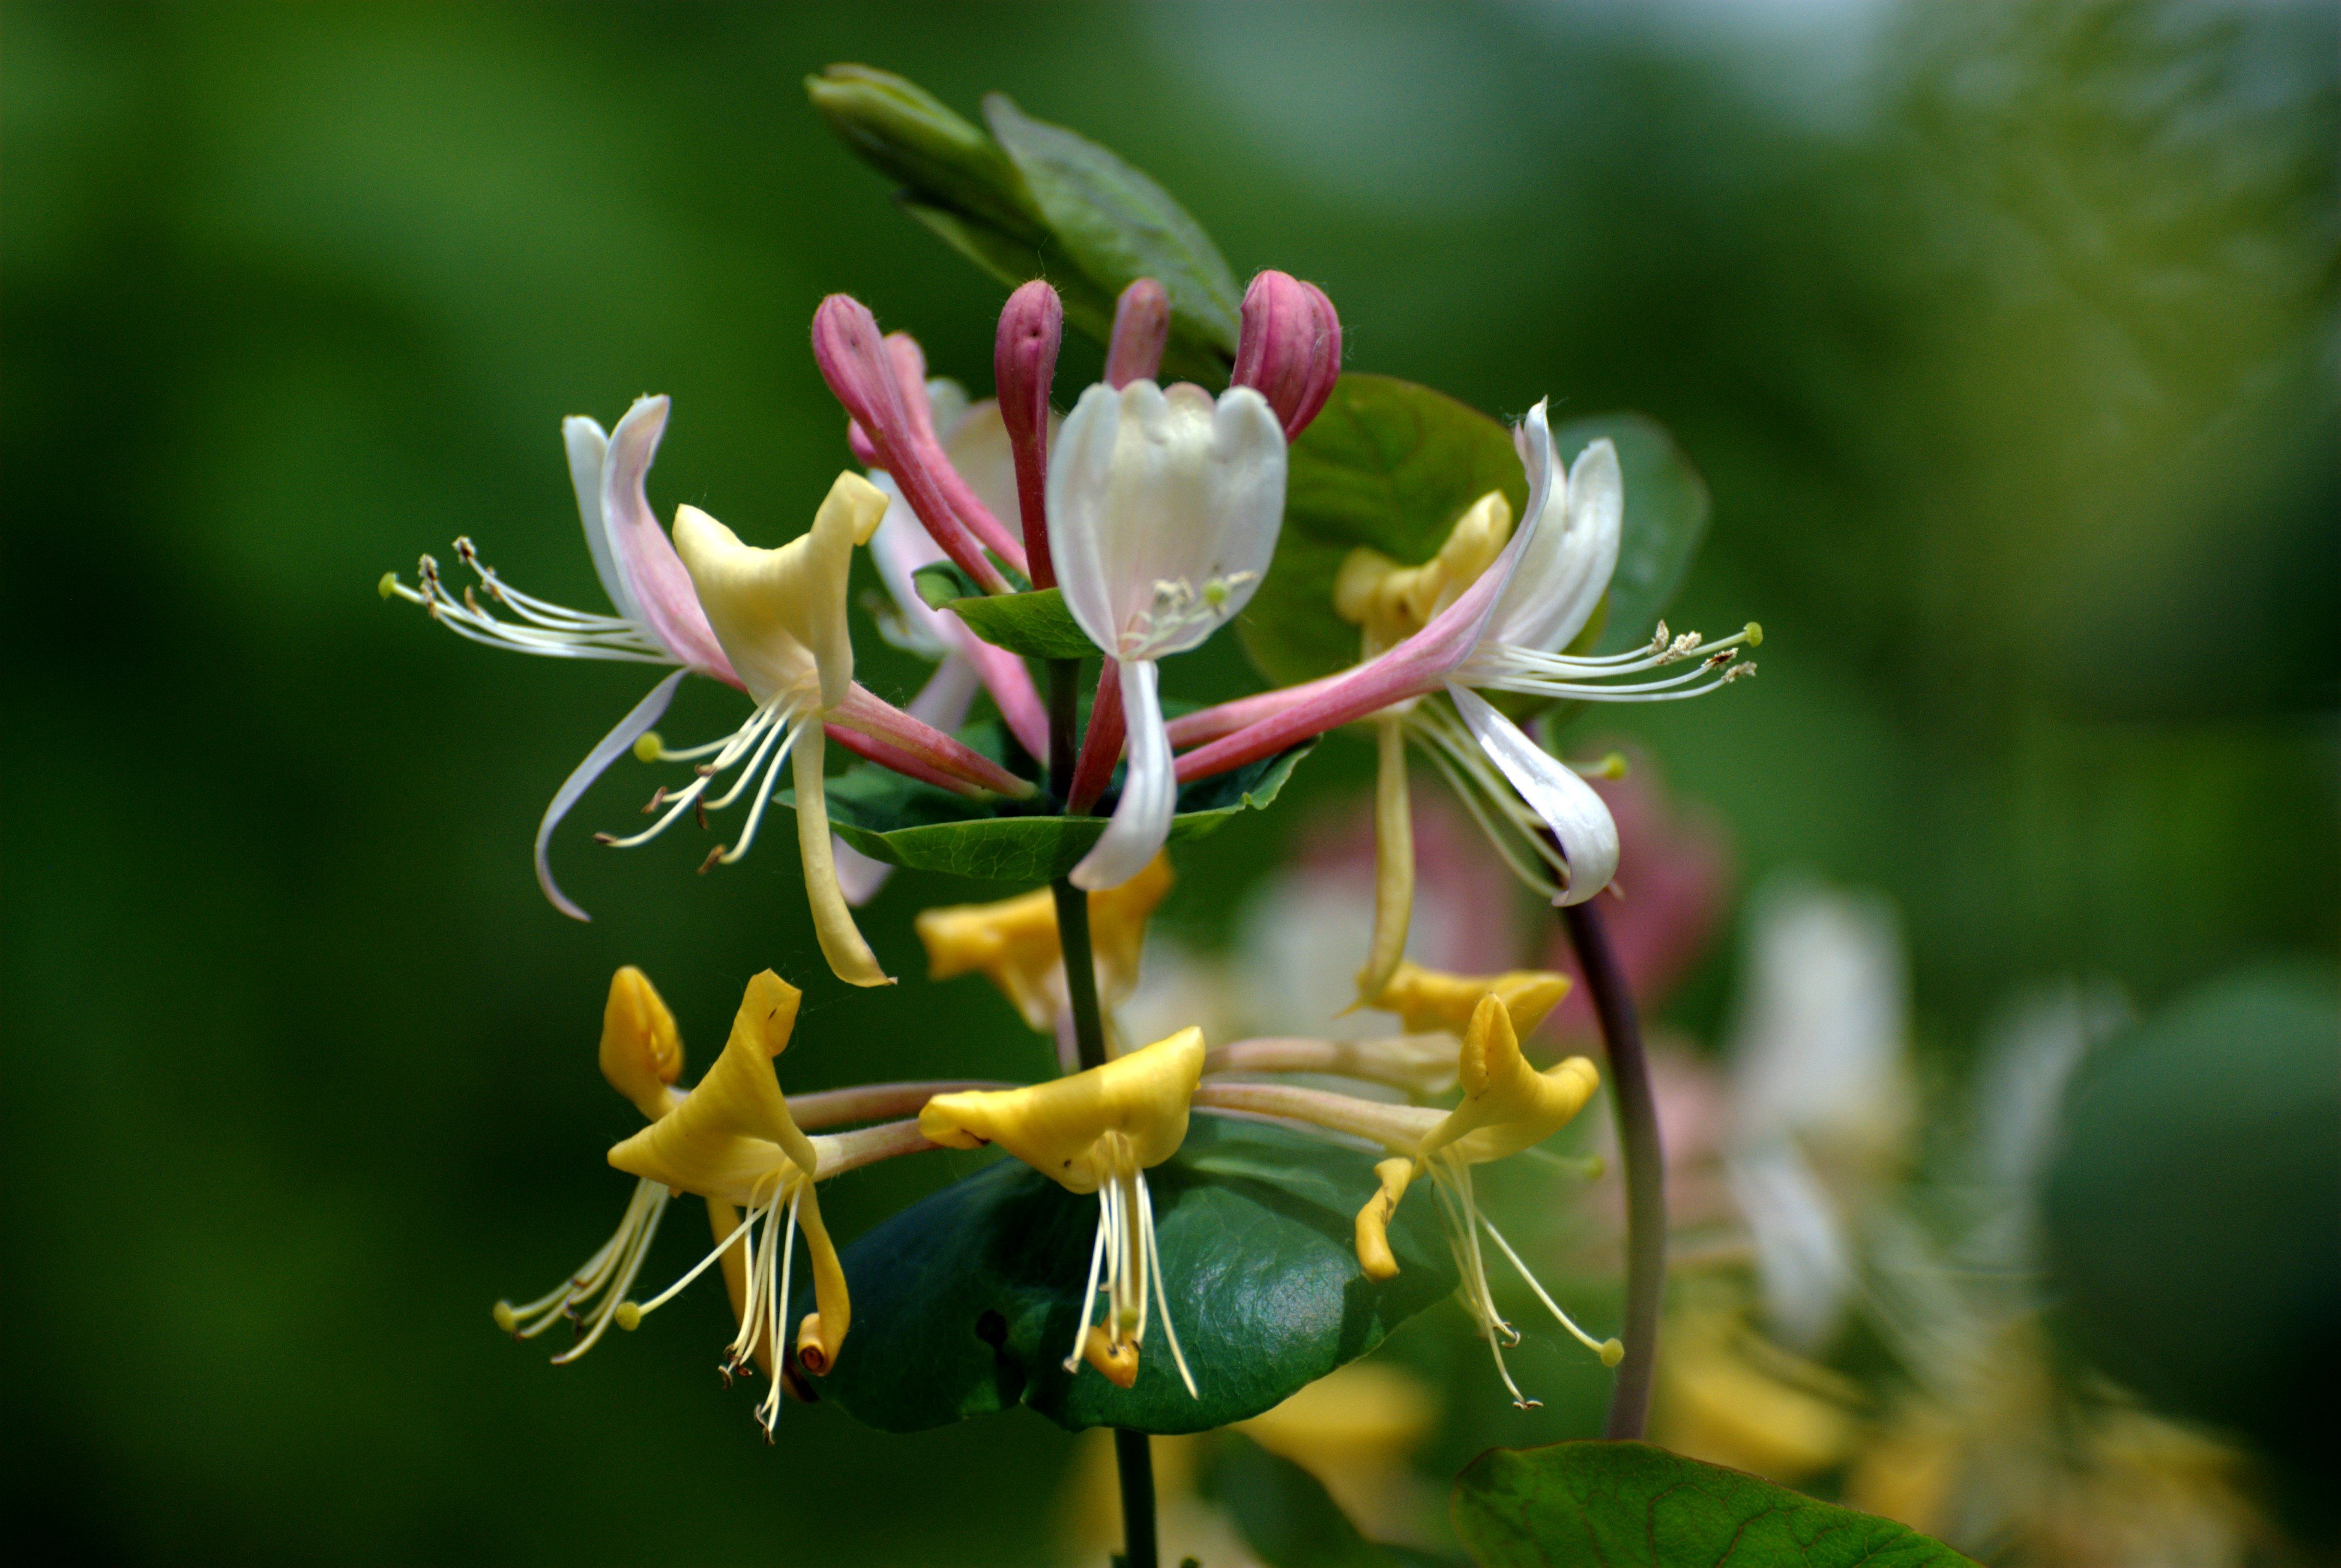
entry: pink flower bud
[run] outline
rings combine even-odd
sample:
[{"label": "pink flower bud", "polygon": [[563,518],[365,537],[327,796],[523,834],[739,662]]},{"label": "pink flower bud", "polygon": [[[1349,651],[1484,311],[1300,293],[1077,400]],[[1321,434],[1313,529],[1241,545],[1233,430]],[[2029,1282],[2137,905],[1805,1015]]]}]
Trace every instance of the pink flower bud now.
[{"label": "pink flower bud", "polygon": [[849,419],[847,434],[849,445],[858,461],[868,469],[882,469],[885,465],[878,454],[875,445],[858,421]]},{"label": "pink flower bud", "polygon": [[1105,383],[1117,390],[1134,381],[1155,379],[1159,371],[1166,345],[1170,322],[1170,305],[1164,286],[1152,278],[1140,278],[1125,289],[1119,299],[1104,375]]},{"label": "pink flower bud", "polygon": [[[825,381],[862,435],[870,457],[891,475],[939,547],[988,592],[1003,590],[1006,581],[983,552],[986,543],[1010,560],[1023,554],[977,501],[972,505],[997,537],[979,541],[972,521],[955,502],[972,499],[935,442],[923,394],[923,356],[907,337],[893,344],[882,339],[873,315],[851,295],[832,294],[817,308],[812,332],[813,352]],[[906,398],[902,369],[909,368],[917,402]]]},{"label": "pink flower bud", "polygon": [[1000,409],[1014,462],[1021,525],[1031,580],[1036,590],[1055,586],[1045,515],[1050,397],[1062,333],[1063,308],[1056,291],[1045,280],[1034,279],[1012,293],[1000,317],[995,346],[995,378]]},{"label": "pink flower bud", "polygon": [[1297,437],[1322,408],[1340,371],[1340,328],[1335,309],[1322,291],[1280,272],[1265,271],[1257,275],[1246,292],[1241,309],[1241,331],[1231,382],[1260,392],[1282,421],[1288,441]]}]

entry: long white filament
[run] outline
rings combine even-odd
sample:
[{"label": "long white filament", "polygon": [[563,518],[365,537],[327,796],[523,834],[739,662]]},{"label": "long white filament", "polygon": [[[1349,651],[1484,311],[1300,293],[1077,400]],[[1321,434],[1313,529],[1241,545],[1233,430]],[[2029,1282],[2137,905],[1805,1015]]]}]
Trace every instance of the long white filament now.
[{"label": "long white filament", "polygon": [[[523,1340],[536,1337],[564,1318],[579,1325],[581,1338],[553,1360],[563,1365],[587,1353],[608,1328],[644,1262],[671,1196],[662,1184],[639,1180],[615,1232],[571,1277],[547,1295],[519,1307],[498,1303],[497,1322]],[[590,1303],[582,1317],[577,1308]]]}]

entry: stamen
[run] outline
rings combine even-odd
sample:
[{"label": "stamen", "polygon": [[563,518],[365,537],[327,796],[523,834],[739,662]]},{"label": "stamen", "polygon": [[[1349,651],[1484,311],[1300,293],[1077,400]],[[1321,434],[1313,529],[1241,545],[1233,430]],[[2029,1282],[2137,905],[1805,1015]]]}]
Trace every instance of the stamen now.
[{"label": "stamen", "polygon": [[449,590],[433,559],[426,554],[418,562],[418,588],[411,589],[398,581],[394,573],[385,574],[377,586],[384,598],[398,597],[423,606],[445,627],[470,640],[537,655],[673,665],[678,661],[647,628],[627,618],[570,610],[513,589],[480,560],[469,538],[460,538],[454,547],[460,560],[480,578],[480,585],[493,600],[520,618],[507,620],[483,609],[472,588],[466,587],[459,598]]},{"label": "stamen", "polygon": [[[749,1231],[758,1217],[758,1209],[752,1204],[746,1217],[708,1254],[682,1276],[647,1303],[623,1302],[617,1307],[616,1315],[619,1326],[630,1333],[637,1328],[642,1319],[671,1300],[712,1265]],[[656,1185],[645,1179],[643,1185],[648,1186]],[[750,1273],[752,1279],[753,1271],[752,1256]]]},{"label": "stamen", "polygon": [[1568,1332],[1599,1356],[1605,1366],[1616,1367],[1624,1354],[1621,1341],[1614,1337],[1604,1341],[1596,1341],[1577,1325],[1553,1300],[1484,1213],[1477,1215],[1479,1222],[1511,1262],[1522,1278]]},{"label": "stamen", "polygon": [[[521,1339],[533,1339],[564,1318],[578,1326],[583,1339],[553,1360],[559,1365],[573,1360],[590,1349],[606,1329],[643,1263],[671,1195],[662,1184],[640,1181],[614,1233],[569,1279],[543,1296],[519,1307],[500,1300],[493,1314],[499,1327]],[[576,1309],[580,1304],[599,1302],[582,1318]]]},{"label": "stamen", "polygon": [[1145,1251],[1152,1272],[1156,1299],[1160,1307],[1163,1331],[1178,1372],[1191,1398],[1199,1399],[1200,1395],[1180,1346],[1167,1300],[1167,1294],[1149,1189],[1141,1171],[1136,1178]]},{"label": "stamen", "polygon": [[1071,1374],[1078,1372],[1094,1312],[1099,1276],[1107,1245],[1109,1224],[1104,1192],[1099,1194],[1101,1206],[1087,1281],[1082,1296],[1081,1316],[1074,1339],[1073,1350],[1063,1362],[1063,1370]]}]

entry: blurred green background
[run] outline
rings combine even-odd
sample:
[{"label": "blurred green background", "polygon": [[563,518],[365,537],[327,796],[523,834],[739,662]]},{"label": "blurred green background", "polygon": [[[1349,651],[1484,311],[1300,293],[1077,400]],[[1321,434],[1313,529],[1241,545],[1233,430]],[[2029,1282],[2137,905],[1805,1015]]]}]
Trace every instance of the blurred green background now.
[{"label": "blurred green background", "polygon": [[[764,543],[796,531],[848,452],[805,343],[818,298],[851,290],[981,393],[1000,292],[905,220],[805,105],[799,78],[835,59],[899,69],[966,112],[990,88],[1112,145],[1180,196],[1243,273],[1271,263],[1322,283],[1342,309],[1351,366],[1425,380],[1508,418],[1549,392],[1563,414],[1635,406],[1668,422],[1708,475],[1717,512],[1677,625],[1767,625],[1761,681],[1599,727],[1649,744],[1679,790],[1722,809],[1750,876],[1789,862],[1891,893],[1908,923],[1920,1042],[1949,1062],[2010,987],[2060,974],[2109,977],[2148,1011],[2246,961],[2331,958],[2341,932],[2335,608],[2341,558],[2335,304],[2340,38],[2331,5],[1692,4],[1582,5],[0,7],[0,259],[10,732],[5,886],[8,1502],[15,1536],[92,1560],[1030,1562],[1071,1440],[1023,1414],[904,1439],[793,1407],[769,1453],[709,1365],[730,1325],[709,1290],[562,1373],[493,1332],[488,1304],[556,1280],[607,1232],[627,1187],[601,1155],[633,1120],[591,1064],[610,968],[643,964],[704,1062],[751,972],[770,964],[809,986],[788,1085],[1041,1067],[1041,1053],[991,993],[920,984],[852,998],[822,970],[784,846],[702,879],[692,841],[598,858],[584,839],[640,793],[623,775],[589,796],[554,855],[591,927],[554,915],[530,878],[526,844],[549,790],[648,682],[628,670],[493,657],[375,598],[376,577],[468,532],[514,581],[567,603],[596,602],[557,440],[560,416],[674,395],[652,502],[696,502]],[[1298,823],[1360,788],[1367,750],[1326,745],[1280,805],[1188,857],[1168,919],[1203,944]],[[915,908],[1003,890],[903,876],[864,921],[890,968],[916,978]],[[951,1172],[940,1156],[840,1183],[832,1222],[852,1234]],[[1177,695],[1244,690],[1232,638],[1170,670]],[[864,636],[864,680],[900,699],[920,671]],[[667,733],[712,732],[722,698],[688,687]],[[1708,1026],[1728,1004],[1714,968],[1677,1005]],[[1485,1441],[1564,1434],[1524,1417]]]}]

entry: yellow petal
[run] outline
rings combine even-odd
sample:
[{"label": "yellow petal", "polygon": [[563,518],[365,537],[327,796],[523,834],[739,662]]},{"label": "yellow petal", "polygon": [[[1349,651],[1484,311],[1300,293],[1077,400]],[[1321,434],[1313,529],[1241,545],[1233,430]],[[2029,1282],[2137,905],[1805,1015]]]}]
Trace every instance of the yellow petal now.
[{"label": "yellow petal", "polygon": [[1569,989],[1569,978],[1555,972],[1521,970],[1485,976],[1465,976],[1428,969],[1410,962],[1400,963],[1371,1006],[1400,1015],[1409,1033],[1441,1028],[1460,1034],[1467,1027],[1481,998],[1492,992],[1504,1003],[1518,1035],[1530,1034]]},{"label": "yellow petal", "polygon": [[816,1175],[820,1159],[812,1145],[791,1117],[771,1061],[788,1044],[802,993],[768,969],[751,978],[724,1049],[699,1084],[666,1116],[610,1150],[609,1162],[621,1171],[702,1196],[745,1205],[770,1195],[772,1182],[794,1171],[809,1178]]},{"label": "yellow petal", "polygon": [[807,533],[773,551],[746,545],[728,528],[697,508],[683,505],[677,512],[672,537],[714,635],[751,694],[761,704],[782,693],[796,694],[826,709],[842,701],[852,683],[854,665],[846,616],[846,586],[852,548],[871,537],[888,503],[883,492],[860,476],[846,471],[832,484]]},{"label": "yellow petal", "polygon": [[1396,1277],[1400,1270],[1387,1240],[1387,1228],[1416,1168],[1411,1159],[1393,1158],[1379,1162],[1374,1168],[1381,1188],[1358,1213],[1355,1226],[1355,1246],[1360,1267],[1369,1278],[1380,1281]]},{"label": "yellow petal", "polygon": [[1404,731],[1401,719],[1393,713],[1377,718],[1378,771],[1375,796],[1376,885],[1373,930],[1368,958],[1357,978],[1360,1003],[1370,1004],[1385,991],[1403,958],[1409,929],[1415,874]]},{"label": "yellow petal", "polygon": [[1466,1097],[1424,1138],[1417,1152],[1420,1159],[1450,1146],[1469,1163],[1486,1163],[1538,1144],[1571,1120],[1599,1086],[1599,1074],[1587,1057],[1570,1057],[1539,1074],[1520,1053],[1510,1015],[1499,996],[1484,995],[1464,1035],[1458,1075]]},{"label": "yellow petal", "polygon": [[1077,1195],[1096,1192],[1116,1170],[1110,1137],[1123,1143],[1134,1168],[1149,1168],[1170,1157],[1184,1140],[1192,1097],[1202,1069],[1205,1049],[1201,1030],[1190,1027],[1104,1065],[1046,1083],[1012,1090],[960,1092],[934,1097],[920,1113],[920,1132],[934,1143],[965,1149],[992,1142]]},{"label": "yellow petal", "polygon": [[838,880],[826,809],[824,774],[825,734],[817,719],[807,722],[793,749],[792,759],[798,836],[809,900],[819,945],[834,975],[850,985],[871,987],[893,984],[860,932]]},{"label": "yellow petal", "polygon": [[606,1080],[653,1122],[670,1110],[672,1098],[669,1088],[683,1067],[683,1048],[672,1014],[641,968],[627,965],[613,974],[606,1004],[599,1052],[599,1064]]},{"label": "yellow petal", "polygon": [[1356,547],[1344,560],[1335,580],[1334,604],[1338,615],[1363,629],[1362,656],[1370,658],[1416,632],[1466,590],[1498,558],[1511,533],[1513,520],[1509,503],[1499,491],[1481,496],[1459,516],[1436,556],[1418,566],[1406,566],[1366,546]]},{"label": "yellow petal", "polygon": [[798,1357],[807,1371],[821,1376],[833,1367],[850,1326],[851,1305],[842,1264],[821,1216],[815,1189],[809,1183],[803,1190],[799,1216],[813,1269],[816,1311],[807,1314],[800,1324],[796,1347]]},{"label": "yellow petal", "polygon": [[[1044,888],[1001,901],[929,908],[917,916],[916,929],[929,954],[931,978],[940,980],[981,971],[997,986],[1036,1032],[1052,1033],[1063,997],[1061,948],[1052,893]],[[1146,924],[1175,879],[1166,855],[1159,855],[1141,872],[1119,886],[1089,894],[1091,942],[1102,1006],[1111,1008],[1128,997],[1138,979]]]}]

